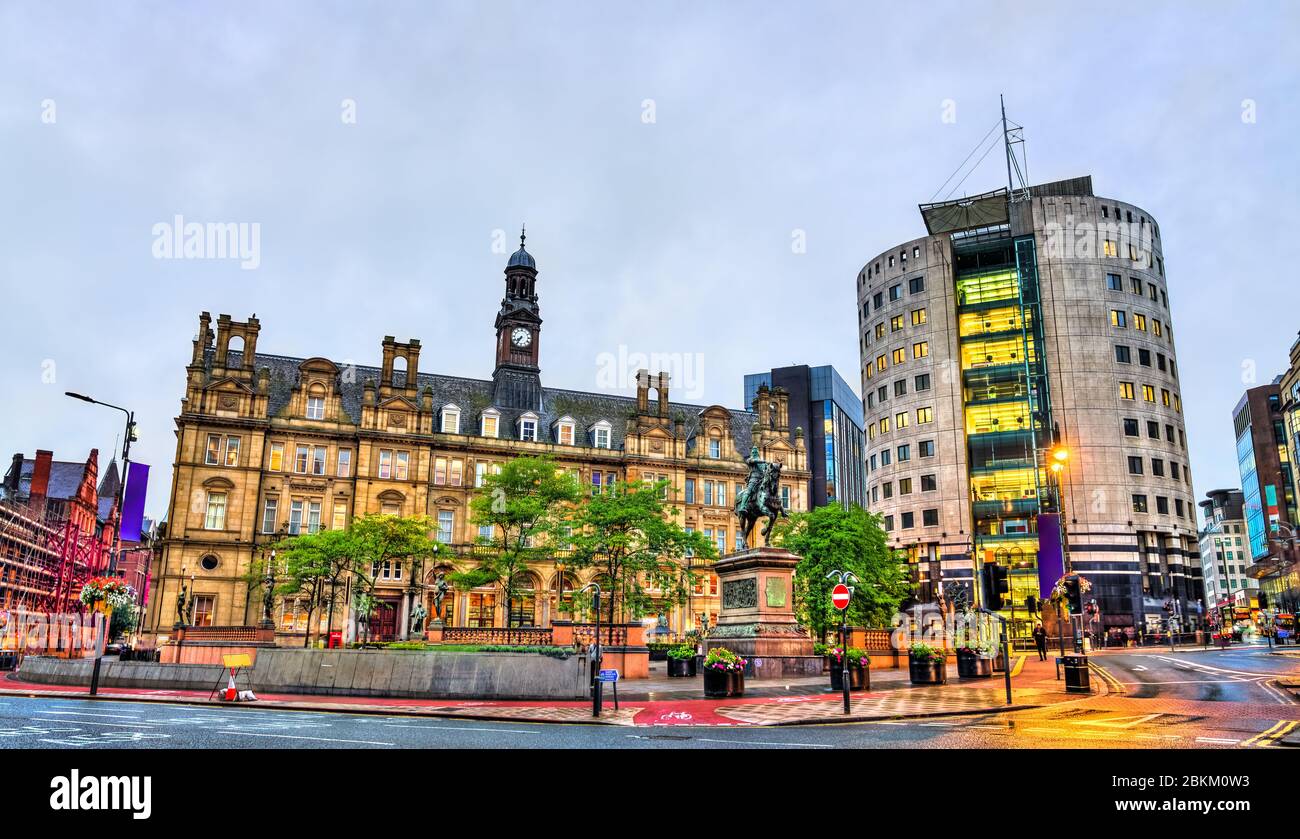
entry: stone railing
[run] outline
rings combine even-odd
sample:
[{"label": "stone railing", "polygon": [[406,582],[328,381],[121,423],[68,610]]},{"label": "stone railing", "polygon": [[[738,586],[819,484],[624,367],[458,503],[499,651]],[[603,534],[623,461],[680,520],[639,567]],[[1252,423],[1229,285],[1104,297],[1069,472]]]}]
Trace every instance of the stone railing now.
[{"label": "stone railing", "polygon": [[549,628],[527,627],[504,628],[446,627],[442,631],[442,642],[450,644],[470,644],[528,646],[548,646],[553,644],[553,631]]},{"label": "stone railing", "polygon": [[274,629],[265,630],[255,626],[190,626],[177,629],[173,634],[174,639],[195,642],[236,642],[243,643],[273,640]]}]

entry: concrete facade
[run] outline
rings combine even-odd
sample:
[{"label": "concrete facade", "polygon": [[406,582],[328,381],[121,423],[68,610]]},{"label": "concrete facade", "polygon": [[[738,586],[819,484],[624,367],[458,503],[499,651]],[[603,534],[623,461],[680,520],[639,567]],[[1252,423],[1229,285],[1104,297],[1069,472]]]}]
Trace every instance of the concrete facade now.
[{"label": "concrete facade", "polygon": [[[1091,580],[1105,626],[1132,626],[1162,618],[1169,599],[1187,624],[1203,618],[1193,493],[1159,227],[1149,213],[1132,204],[1093,195],[1090,177],[1032,187],[1007,202],[1005,190],[984,197],[1005,207],[996,223],[961,225],[895,246],[869,261],[856,277],[871,509],[883,515],[893,545],[908,552],[920,600],[936,596],[935,577],[942,576],[946,596],[963,589],[971,600],[973,571],[988,560],[1011,566],[1018,636],[1030,628],[1023,597],[1042,594],[1037,577],[1037,515],[1060,505],[1071,567]],[[1048,470],[1047,455],[1059,447],[1069,452],[1059,478]],[[928,389],[917,389],[918,377],[928,375]]]},{"label": "concrete facade", "polygon": [[1209,491],[1200,503],[1204,522],[1199,534],[1199,545],[1206,604],[1212,610],[1233,605],[1238,592],[1244,592],[1245,600],[1254,601],[1258,590],[1258,582],[1244,573],[1251,562],[1247,532],[1243,512],[1243,500],[1241,491],[1236,489],[1218,489]]}]

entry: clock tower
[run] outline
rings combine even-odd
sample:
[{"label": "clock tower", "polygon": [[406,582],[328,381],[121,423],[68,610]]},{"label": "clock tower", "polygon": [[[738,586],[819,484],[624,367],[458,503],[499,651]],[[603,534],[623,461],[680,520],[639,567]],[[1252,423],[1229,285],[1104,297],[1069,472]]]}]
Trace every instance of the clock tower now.
[{"label": "clock tower", "polygon": [[537,273],[535,259],[525,250],[525,231],[521,231],[521,246],[510,258],[505,269],[506,292],[495,320],[497,338],[496,359],[493,377],[493,401],[496,406],[537,411],[541,406],[541,391],[538,347],[541,322],[535,285]]}]

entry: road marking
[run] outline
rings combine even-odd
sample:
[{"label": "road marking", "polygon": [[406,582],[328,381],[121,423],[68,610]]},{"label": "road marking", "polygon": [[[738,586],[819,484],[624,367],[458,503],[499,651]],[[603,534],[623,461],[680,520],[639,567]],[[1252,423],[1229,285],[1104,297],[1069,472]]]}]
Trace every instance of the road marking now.
[{"label": "road marking", "polygon": [[696,738],[701,742],[709,742],[735,744],[746,746],[757,745],[814,748],[838,748],[833,744],[803,743],[735,740],[704,738]]},{"label": "road marking", "polygon": [[1146,671],[1149,669],[1144,666],[1138,665],[1131,668],[1134,672]]},{"label": "road marking", "polygon": [[435,730],[456,731],[469,731],[537,735],[542,733],[535,731],[508,729],[501,729],[485,727],[462,727],[431,725],[419,725],[403,724],[383,723],[383,727],[390,727]]},{"label": "road marking", "polygon": [[1234,745],[1240,742],[1240,740],[1227,738],[1203,737],[1197,737],[1196,742],[1212,743]]},{"label": "road marking", "polygon": [[1299,725],[1300,721],[1286,722],[1258,741],[1254,745],[1261,747],[1272,747],[1283,737],[1287,735]]},{"label": "road marking", "polygon": [[[93,721],[89,720],[70,719],[68,720],[60,720],[60,722],[71,722],[80,725],[95,725],[116,727],[139,728],[157,728],[156,724],[143,722],[131,723],[117,723]],[[49,723],[54,722],[45,718],[36,717],[32,717],[31,720]]]},{"label": "road marking", "polygon": [[[1227,669],[1197,662],[1193,665],[1204,670],[1220,674],[1235,675],[1247,677],[1252,679],[1269,678],[1287,678],[1288,674],[1253,672]],[[1165,656],[1156,656],[1156,658],[1169,662],[1181,664],[1178,660]]]},{"label": "road marking", "polygon": [[1098,720],[1071,721],[1073,725],[1090,726],[1096,726],[1110,728],[1130,728],[1164,715],[1158,712],[1144,715],[1134,715],[1111,717]]},{"label": "road marking", "polygon": [[97,717],[131,719],[139,716],[139,712],[132,714],[108,714],[91,712],[75,711],[38,711],[38,713],[65,715],[79,715]]},{"label": "road marking", "polygon": [[224,734],[235,734],[243,736],[266,737],[343,743],[386,746],[395,746],[395,743],[375,741],[317,737],[269,733],[257,733],[235,730],[219,729],[213,733]]},{"label": "road marking", "polygon": [[1019,675],[1024,664],[1027,659],[1027,656],[1019,656],[1010,675],[1014,678]]},{"label": "road marking", "polygon": [[1267,738],[1286,725],[1287,721],[1281,720],[1263,731],[1249,738],[1242,743],[1243,746],[1249,746],[1256,745],[1262,739]]},{"label": "road marking", "polygon": [[1289,705],[1293,704],[1292,698],[1277,686],[1276,680],[1270,681],[1261,681],[1257,683],[1276,700],[1280,704]]}]

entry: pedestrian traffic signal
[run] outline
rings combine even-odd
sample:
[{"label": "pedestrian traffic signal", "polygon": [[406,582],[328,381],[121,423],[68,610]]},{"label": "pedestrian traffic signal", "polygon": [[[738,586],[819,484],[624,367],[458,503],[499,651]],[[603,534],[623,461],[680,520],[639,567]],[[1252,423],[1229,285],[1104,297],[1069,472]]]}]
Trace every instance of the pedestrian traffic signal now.
[{"label": "pedestrian traffic signal", "polygon": [[1026,596],[1025,603],[1026,610],[1032,614],[1037,613],[1039,607],[1038,598],[1034,595],[1031,594]]},{"label": "pedestrian traffic signal", "polygon": [[999,564],[986,563],[981,569],[981,591],[984,607],[992,611],[999,611],[1009,606],[1009,583],[1008,568]]}]

